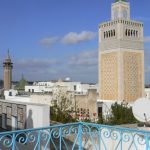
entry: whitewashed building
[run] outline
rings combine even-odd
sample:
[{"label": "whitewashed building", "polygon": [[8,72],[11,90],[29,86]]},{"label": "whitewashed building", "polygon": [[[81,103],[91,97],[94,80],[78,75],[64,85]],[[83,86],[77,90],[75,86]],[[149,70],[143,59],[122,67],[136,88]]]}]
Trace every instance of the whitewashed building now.
[{"label": "whitewashed building", "polygon": [[38,93],[54,92],[56,89],[56,91],[61,88],[65,89],[66,91],[80,93],[87,93],[87,90],[90,89],[97,89],[98,91],[98,85],[96,84],[84,84],[80,82],[74,82],[68,81],[64,80],[66,81],[59,81],[55,82],[51,81],[47,82],[34,82],[33,85],[31,85],[25,86],[25,92]]}]

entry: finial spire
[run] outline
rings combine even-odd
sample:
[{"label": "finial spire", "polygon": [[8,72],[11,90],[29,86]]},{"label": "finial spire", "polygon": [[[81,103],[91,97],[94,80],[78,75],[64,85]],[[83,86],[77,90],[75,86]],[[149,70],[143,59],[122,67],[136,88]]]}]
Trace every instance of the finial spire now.
[{"label": "finial spire", "polygon": [[7,51],[7,59],[11,59],[10,58],[9,48]]}]

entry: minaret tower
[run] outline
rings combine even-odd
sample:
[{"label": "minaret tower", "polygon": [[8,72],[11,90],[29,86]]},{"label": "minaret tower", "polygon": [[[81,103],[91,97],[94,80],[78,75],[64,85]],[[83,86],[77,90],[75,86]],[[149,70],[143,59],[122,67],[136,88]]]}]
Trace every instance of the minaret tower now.
[{"label": "minaret tower", "polygon": [[12,74],[13,62],[12,64],[11,59],[9,53],[9,49],[7,55],[7,56],[3,64],[4,70],[4,90],[8,90],[11,89],[12,79]]},{"label": "minaret tower", "polygon": [[100,99],[104,100],[123,101],[129,102],[134,101],[144,95],[144,51],[143,24],[142,22],[130,20],[130,4],[124,0],[116,0],[111,7],[111,21],[105,22],[99,25],[99,45],[100,43],[99,52],[99,71]]}]

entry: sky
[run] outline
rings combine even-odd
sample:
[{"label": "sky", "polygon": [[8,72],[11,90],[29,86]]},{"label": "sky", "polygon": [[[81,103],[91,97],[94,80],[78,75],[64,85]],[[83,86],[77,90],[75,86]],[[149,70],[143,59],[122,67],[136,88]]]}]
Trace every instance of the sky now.
[{"label": "sky", "polygon": [[[7,50],[9,49],[11,58],[14,64],[13,71],[13,80],[20,80],[22,75],[29,81],[43,81],[52,80],[69,77],[74,81],[78,81],[92,83],[98,83],[98,28],[99,24],[105,21],[109,21],[111,16],[111,4],[116,0],[1,0],[0,3],[0,79],[3,79],[3,65],[2,63],[7,54]],[[149,11],[150,5],[150,0],[130,0],[131,10],[131,18],[137,20],[144,22],[145,48],[145,82],[150,84],[150,15]]]}]

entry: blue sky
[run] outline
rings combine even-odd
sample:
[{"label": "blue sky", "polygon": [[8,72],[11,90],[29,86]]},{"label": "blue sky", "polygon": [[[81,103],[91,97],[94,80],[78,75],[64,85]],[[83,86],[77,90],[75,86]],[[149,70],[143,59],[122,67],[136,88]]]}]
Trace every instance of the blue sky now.
[{"label": "blue sky", "polygon": [[[98,26],[101,22],[110,20],[111,3],[115,0],[1,0],[0,3],[0,79],[3,79],[3,72],[2,63],[6,55],[8,47],[10,49],[11,57],[14,64],[13,75],[13,80],[19,80],[21,77],[22,72],[27,80],[48,80],[69,77],[74,81],[91,82],[97,82],[98,80],[97,52],[98,46]],[[144,22],[145,44],[145,51],[146,55],[145,64],[145,77],[146,83],[150,83],[150,28],[149,30],[150,22],[150,13],[149,13],[150,4],[149,0],[130,1],[131,9],[131,18],[142,21]]]}]

